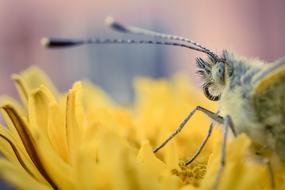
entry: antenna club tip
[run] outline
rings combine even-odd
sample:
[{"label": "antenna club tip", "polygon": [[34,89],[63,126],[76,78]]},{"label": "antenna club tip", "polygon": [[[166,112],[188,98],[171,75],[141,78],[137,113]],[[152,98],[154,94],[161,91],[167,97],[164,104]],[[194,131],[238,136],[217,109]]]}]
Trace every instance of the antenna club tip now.
[{"label": "antenna club tip", "polygon": [[47,47],[50,45],[50,39],[46,37],[42,38],[40,42],[42,46]]},{"label": "antenna club tip", "polygon": [[107,16],[105,19],[105,24],[109,26],[113,25],[115,22],[114,18],[110,16]]},{"label": "antenna club tip", "polygon": [[107,18],[106,16],[105,22],[107,25],[108,26],[117,31],[122,32],[129,32],[129,31],[128,27],[116,21],[115,20],[113,17],[109,16]]}]

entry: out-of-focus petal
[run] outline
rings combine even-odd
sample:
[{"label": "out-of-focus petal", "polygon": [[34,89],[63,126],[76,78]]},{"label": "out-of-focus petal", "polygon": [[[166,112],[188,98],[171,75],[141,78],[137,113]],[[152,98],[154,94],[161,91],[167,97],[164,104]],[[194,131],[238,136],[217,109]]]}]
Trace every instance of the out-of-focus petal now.
[{"label": "out-of-focus petal", "polygon": [[57,96],[58,94],[57,90],[56,89],[53,84],[47,76],[46,74],[36,67],[32,67],[24,71],[19,74],[14,74],[12,77],[15,82],[16,86],[17,89],[23,102],[23,103],[27,104],[29,95],[30,94],[32,90],[39,88],[41,84],[42,85],[47,86],[50,91]]},{"label": "out-of-focus petal", "polygon": [[53,188],[47,185],[40,183],[37,181],[31,176],[27,175],[26,171],[25,171],[19,167],[16,166],[6,160],[2,159],[0,159],[0,163],[1,177],[8,181],[16,187],[20,189],[27,190],[35,189],[48,190],[52,190]]}]

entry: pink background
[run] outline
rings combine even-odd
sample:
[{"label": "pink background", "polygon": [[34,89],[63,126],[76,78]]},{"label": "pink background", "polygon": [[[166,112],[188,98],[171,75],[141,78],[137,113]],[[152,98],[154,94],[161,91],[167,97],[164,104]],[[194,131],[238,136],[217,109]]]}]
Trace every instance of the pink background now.
[{"label": "pink background", "polygon": [[[105,27],[103,21],[106,16],[111,15],[126,23],[160,31],[188,37],[206,46],[219,53],[224,49],[230,49],[239,54],[250,57],[259,57],[267,61],[272,61],[284,55],[285,45],[284,41],[285,27],[285,1],[279,0],[249,0],[229,1],[225,0],[215,1],[210,0],[206,1],[183,0],[179,1],[123,0],[119,1],[111,0],[100,1],[96,0],[82,0],[78,1],[72,0],[0,0],[0,94],[15,95],[15,89],[10,79],[11,74],[22,70],[31,65],[38,65],[48,73],[60,89],[64,90],[70,87],[74,81],[83,78],[88,78],[100,84],[120,100],[125,101],[131,98],[124,93],[129,90],[130,82],[133,76],[139,75],[162,76],[167,76],[177,70],[185,72],[191,76],[195,74],[194,63],[195,57],[202,54],[179,48],[130,46],[130,47],[116,46],[110,50],[105,47],[101,50],[91,47],[74,48],[69,50],[52,51],[42,48],[39,42],[42,36],[76,37],[98,36],[103,37],[133,37],[118,34]],[[106,61],[109,65],[105,69]],[[95,53],[99,51],[99,55]]]}]

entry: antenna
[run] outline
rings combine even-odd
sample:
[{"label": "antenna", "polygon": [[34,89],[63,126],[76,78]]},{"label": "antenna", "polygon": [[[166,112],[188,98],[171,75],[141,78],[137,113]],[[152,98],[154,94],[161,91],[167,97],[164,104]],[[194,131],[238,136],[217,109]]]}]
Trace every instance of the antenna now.
[{"label": "antenna", "polygon": [[205,53],[211,56],[212,56],[209,51],[194,46],[188,45],[181,43],[165,41],[144,40],[123,39],[109,39],[111,38],[101,39],[97,38],[91,39],[93,38],[87,39],[76,39],[56,38],[44,38],[40,41],[42,45],[48,48],[61,48],[72,47],[81,45],[100,44],[144,44],[159,45],[174,46],[183,47],[185,48],[194,50]]},{"label": "antenna", "polygon": [[147,36],[161,38],[159,39],[173,40],[177,42],[170,41],[148,40],[144,40],[122,39],[112,39],[108,38],[104,39],[94,38],[81,39],[47,38],[43,38],[41,41],[42,45],[48,48],[63,48],[77,46],[81,45],[100,44],[147,44],[158,45],[175,46],[182,47],[186,48],[205,53],[216,62],[221,61],[225,61],[213,52],[207,48],[187,38],[182,37],[168,34],[160,33],[132,26],[127,26],[115,21],[112,17],[107,17],[105,20],[106,24],[110,26],[114,30],[126,33],[137,34]]},{"label": "antenna", "polygon": [[168,40],[174,40],[189,43],[208,52],[208,54],[216,60],[219,60],[219,56],[207,48],[192,40],[184,37],[173,35],[162,33],[156,32],[149,30],[143,29],[138,27],[125,25],[121,23],[114,20],[114,18],[109,16],[110,17],[106,17],[105,22],[105,23],[113,29],[119,32],[134,34],[142,35],[147,36],[155,37]]}]

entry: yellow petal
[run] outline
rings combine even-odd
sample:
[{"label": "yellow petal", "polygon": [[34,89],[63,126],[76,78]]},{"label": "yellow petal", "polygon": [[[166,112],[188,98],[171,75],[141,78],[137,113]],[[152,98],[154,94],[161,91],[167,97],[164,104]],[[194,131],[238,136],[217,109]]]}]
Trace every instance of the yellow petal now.
[{"label": "yellow petal", "polygon": [[[122,139],[113,131],[108,130],[102,133],[103,137],[98,147],[98,163],[105,171],[108,176],[108,179],[104,179],[106,187],[110,186],[110,188],[119,190],[120,189],[126,189],[126,190],[130,189],[129,184],[129,178],[134,177],[131,172],[135,166],[130,163],[129,160],[130,154],[126,145],[126,142]],[[108,186],[107,183],[111,183]]]},{"label": "yellow petal", "polygon": [[33,138],[31,133],[28,128],[26,123],[23,120],[18,114],[14,108],[9,105],[6,105],[2,107],[6,113],[10,118],[11,121],[15,127],[23,143],[25,148],[31,159],[40,172],[45,178],[52,186],[55,186],[54,182],[51,179],[44,168],[43,163],[42,163],[36,150],[35,144],[36,144]]},{"label": "yellow petal", "polygon": [[40,85],[43,85],[48,87],[53,93],[57,95],[57,91],[53,84],[52,83],[46,75],[46,74],[36,67],[32,67],[17,75],[16,74],[12,76],[13,80],[15,81],[16,87],[24,104],[27,104],[28,98],[31,91],[40,87]]},{"label": "yellow petal", "polygon": [[83,123],[83,107],[81,103],[81,83],[75,83],[73,87],[69,92],[67,96],[66,105],[66,127],[67,141],[70,155],[75,155],[75,153],[79,150],[79,146],[81,142],[82,135],[82,131],[83,125],[80,129],[80,127]]},{"label": "yellow petal", "polygon": [[144,142],[142,145],[140,150],[138,154],[138,159],[149,171],[153,172],[153,174],[154,176],[159,177],[162,175],[169,173],[169,171],[167,167],[163,162],[156,158],[152,151],[151,147],[148,142]]},{"label": "yellow petal", "polygon": [[[37,131],[36,127],[32,132],[30,131],[27,125],[14,109],[14,108],[9,105],[5,105],[3,108],[10,118],[18,132],[25,147],[25,148],[34,164],[49,183],[52,186],[56,188],[58,185],[66,187],[70,186],[71,181],[70,183],[69,178],[71,177],[64,174],[63,173],[64,170],[66,174],[70,173],[68,168],[53,150],[45,135],[42,134],[42,131]],[[34,134],[32,136],[31,132]],[[49,155],[48,157],[45,155]]]},{"label": "yellow petal", "polygon": [[66,129],[65,125],[64,114],[60,109],[58,104],[53,104],[49,106],[49,110],[48,127],[48,136],[53,147],[58,153],[61,157],[61,158],[67,162],[69,162],[69,158],[67,142]]},{"label": "yellow petal", "polygon": [[29,116],[29,123],[31,127],[37,127],[42,130],[47,134],[48,123],[49,113],[50,115],[50,110],[49,108],[50,104],[55,104],[56,100],[55,99],[51,93],[45,86],[41,85],[38,89],[33,90],[29,98],[28,108]]},{"label": "yellow petal", "polygon": [[169,168],[175,168],[177,167],[177,163],[179,163],[179,155],[177,149],[177,145],[176,143],[172,143],[168,145],[168,149],[163,152],[164,154],[165,163],[166,163]]},{"label": "yellow petal", "polygon": [[98,173],[97,165],[97,161],[96,156],[97,152],[96,145],[92,144],[94,145],[87,145],[83,147],[80,147],[80,150],[76,153],[75,158],[74,165],[76,182],[76,188],[79,189],[84,189],[88,190],[95,189],[99,186],[100,188],[100,182],[99,178],[102,177],[100,171]]},{"label": "yellow petal", "polygon": [[0,150],[3,154],[5,158],[14,164],[18,167],[22,167],[27,173],[35,178],[40,182],[46,184],[47,184],[46,180],[43,178],[26,153],[26,152],[19,148],[19,147],[15,140],[10,136],[8,131],[6,130],[1,126],[0,129]]},{"label": "yellow petal", "polygon": [[53,148],[46,136],[42,131],[36,131],[35,129],[33,136],[35,137],[36,145],[35,147],[38,154],[38,156],[46,172],[50,177],[52,182],[60,189],[74,189],[74,183],[75,185],[74,177],[73,171],[71,167],[66,163],[64,161],[57,153]]},{"label": "yellow petal", "polygon": [[82,84],[82,98],[83,104],[85,109],[91,111],[95,109],[101,108],[103,107],[112,106],[113,102],[109,96],[101,89],[90,82],[88,81],[83,81]]},{"label": "yellow petal", "polygon": [[[17,130],[14,125],[10,118],[10,116],[3,110],[5,109],[0,109],[2,114],[2,116],[11,134],[16,141],[22,147],[20,148],[24,148],[23,144]],[[15,111],[21,115],[23,120],[26,120],[25,115],[26,117],[26,114],[21,106],[13,99],[9,97],[10,98],[4,97],[2,97],[1,100],[1,107],[3,107],[3,105],[9,105],[14,108]]]},{"label": "yellow petal", "polygon": [[[37,179],[43,182],[47,182],[46,181],[39,172],[28,154],[19,134],[13,122],[10,118],[10,117],[3,108],[2,110],[1,108],[2,115],[8,127],[8,130],[1,126],[0,133],[11,141],[11,142],[16,148],[21,156],[21,157],[29,169]],[[16,102],[11,99],[6,99],[6,97],[3,101],[2,105],[10,105],[15,111],[16,112],[20,114],[23,114],[23,112],[20,108],[20,106],[16,104]],[[1,151],[7,151],[7,146],[5,149],[4,146],[2,150],[1,148]],[[12,145],[8,145],[9,147]]]},{"label": "yellow petal", "polygon": [[14,185],[20,189],[27,190],[35,189],[48,190],[52,190],[53,188],[47,185],[40,183],[37,181],[32,177],[26,173],[26,171],[15,165],[14,165],[6,160],[2,159],[0,159],[0,165],[1,177],[5,179],[7,181]]}]

